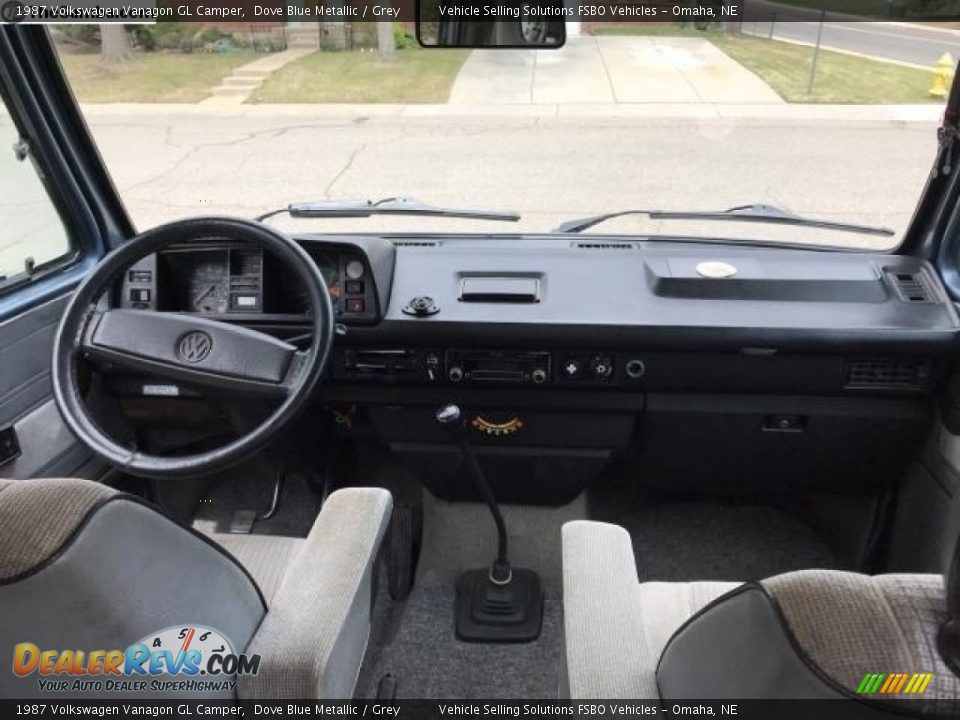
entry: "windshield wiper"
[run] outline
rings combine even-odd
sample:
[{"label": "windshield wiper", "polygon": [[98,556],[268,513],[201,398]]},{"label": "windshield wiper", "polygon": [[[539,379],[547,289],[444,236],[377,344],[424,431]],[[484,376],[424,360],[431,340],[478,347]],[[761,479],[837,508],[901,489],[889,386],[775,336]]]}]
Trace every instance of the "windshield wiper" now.
[{"label": "windshield wiper", "polygon": [[377,215],[409,215],[515,222],[520,219],[519,213],[508,211],[447,208],[429,205],[413,199],[402,197],[394,197],[376,201],[364,200],[322,201],[294,203],[280,209],[269,212],[256,218],[261,221],[279,214],[286,213],[295,218],[362,218]]},{"label": "windshield wiper", "polygon": [[556,228],[553,232],[566,233],[577,233],[613,218],[636,214],[645,215],[652,219],[683,220],[707,220],[740,221],[800,226],[882,236],[892,236],[896,233],[891,228],[870,226],[806,218],[774,206],[758,204],[735,207],[720,211],[673,211],[651,210],[627,210],[581,218],[565,222]]}]

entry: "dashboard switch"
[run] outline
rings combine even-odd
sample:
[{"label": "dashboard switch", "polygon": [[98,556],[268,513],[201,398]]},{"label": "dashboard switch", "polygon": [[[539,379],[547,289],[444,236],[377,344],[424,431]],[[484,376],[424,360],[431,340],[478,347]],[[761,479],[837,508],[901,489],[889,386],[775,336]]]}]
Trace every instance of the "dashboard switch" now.
[{"label": "dashboard switch", "polygon": [[365,313],[365,300],[362,298],[348,298],[346,301],[346,312],[351,313]]},{"label": "dashboard switch", "polygon": [[563,361],[561,368],[564,378],[568,380],[575,380],[580,378],[583,374],[584,366],[582,362],[575,358],[570,358]]},{"label": "dashboard switch", "polygon": [[346,293],[349,295],[360,295],[364,294],[364,282],[361,280],[349,280],[345,283]]},{"label": "dashboard switch", "polygon": [[151,290],[149,289],[134,288],[130,290],[130,300],[135,303],[149,303],[151,300]]}]

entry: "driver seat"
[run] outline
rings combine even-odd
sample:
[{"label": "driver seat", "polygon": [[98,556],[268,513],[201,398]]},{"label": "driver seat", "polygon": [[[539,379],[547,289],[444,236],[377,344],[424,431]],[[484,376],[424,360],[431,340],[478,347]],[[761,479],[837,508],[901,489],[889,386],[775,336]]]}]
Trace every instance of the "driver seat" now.
[{"label": "driver seat", "polygon": [[[75,479],[0,480],[0,652],[10,658],[17,644],[30,643],[40,650],[123,650],[138,642],[165,648],[164,629],[209,628],[227,640],[235,654],[261,655],[258,673],[227,676],[237,681],[235,687],[201,692],[179,688],[135,693],[137,697],[351,699],[368,638],[374,589],[375,562],[393,505],[386,489],[347,488],[330,494],[307,538],[300,540],[249,535],[235,545],[239,560],[207,537],[182,526],[142,500],[91,481]],[[0,697],[50,697],[40,690],[38,680],[77,677],[41,675],[38,671],[19,677],[12,672],[0,673]],[[267,598],[243,564],[244,554],[272,587]],[[116,692],[94,691],[82,697],[118,697]],[[166,675],[163,679],[205,679]],[[140,678],[117,675],[116,681]]]},{"label": "driver seat", "polygon": [[[890,712],[917,710],[928,716],[960,717],[960,540],[946,576],[909,574],[871,576],[831,570],[806,570],[786,573],[757,582],[639,582],[630,535],[623,527],[605,523],[575,520],[562,528],[567,693],[573,698],[690,700],[805,699],[856,699],[844,709],[843,718],[890,718]],[[912,700],[904,705],[889,700]]]}]

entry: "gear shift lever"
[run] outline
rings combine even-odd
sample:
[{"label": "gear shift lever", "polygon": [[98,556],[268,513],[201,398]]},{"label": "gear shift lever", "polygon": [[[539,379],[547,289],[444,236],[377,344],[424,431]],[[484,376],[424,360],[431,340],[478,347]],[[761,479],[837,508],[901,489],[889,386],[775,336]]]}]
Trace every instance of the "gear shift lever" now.
[{"label": "gear shift lever", "polygon": [[458,406],[452,404],[441,407],[436,414],[437,421],[459,445],[462,460],[477,489],[489,508],[497,528],[498,544],[497,555],[489,568],[466,571],[456,581],[456,633],[459,640],[474,642],[525,642],[534,640],[539,636],[542,622],[543,598],[539,576],[532,570],[512,568],[507,555],[508,547],[506,526],[494,495],[470,444],[465,416]]}]

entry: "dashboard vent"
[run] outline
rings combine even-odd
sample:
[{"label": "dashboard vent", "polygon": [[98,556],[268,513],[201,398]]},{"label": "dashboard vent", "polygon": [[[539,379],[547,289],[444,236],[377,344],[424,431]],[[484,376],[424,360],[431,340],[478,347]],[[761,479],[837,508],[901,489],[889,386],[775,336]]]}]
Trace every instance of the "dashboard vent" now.
[{"label": "dashboard vent", "polygon": [[395,240],[393,243],[395,247],[435,247],[439,245],[438,241],[416,240]]},{"label": "dashboard vent", "polygon": [[847,366],[846,379],[846,387],[853,388],[917,390],[926,388],[929,375],[929,362],[922,360],[894,359],[863,359],[850,361]]},{"label": "dashboard vent", "polygon": [[635,247],[634,243],[624,242],[599,242],[579,241],[574,243],[574,247],[578,249],[603,250],[629,250]]},{"label": "dashboard vent", "polygon": [[887,271],[887,276],[898,297],[902,302],[921,303],[932,303],[937,301],[936,294],[926,272],[922,269],[913,272],[895,271]]}]

